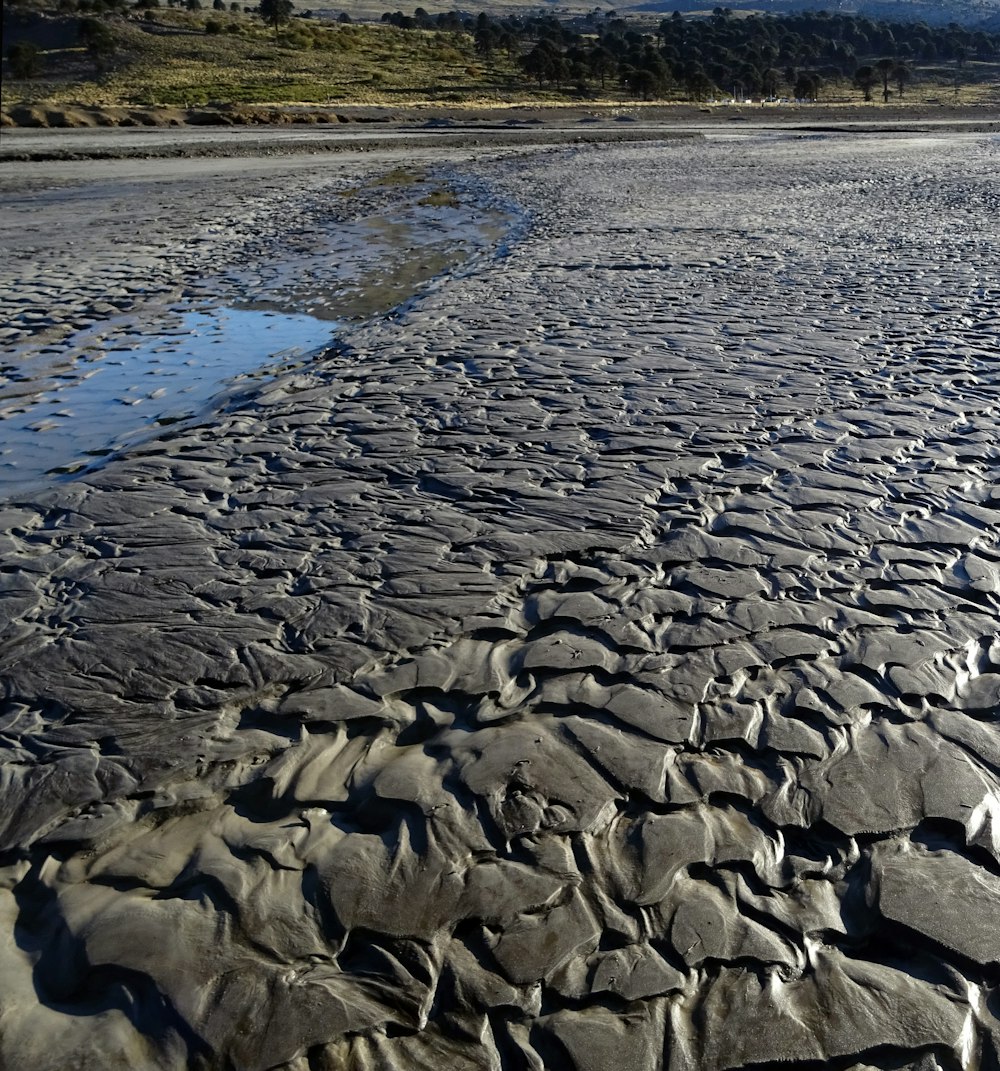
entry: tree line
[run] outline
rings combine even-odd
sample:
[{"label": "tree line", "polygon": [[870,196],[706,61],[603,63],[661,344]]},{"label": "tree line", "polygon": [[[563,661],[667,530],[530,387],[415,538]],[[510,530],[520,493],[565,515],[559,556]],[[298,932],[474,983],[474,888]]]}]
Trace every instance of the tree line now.
[{"label": "tree line", "polygon": [[960,67],[970,60],[994,61],[1000,58],[1000,34],[969,30],[955,23],[942,27],[873,19],[857,15],[821,12],[793,14],[736,16],[727,8],[716,8],[710,17],[685,17],[677,12],[644,29],[617,16],[615,12],[597,9],[584,16],[561,20],[552,15],[513,15],[501,18],[452,11],[433,15],[418,7],[411,17],[399,11],[383,14],[382,21],[404,29],[463,31],[472,34],[477,52],[488,58],[501,51],[518,63],[525,74],[539,85],[581,90],[616,85],[644,100],[675,95],[697,100],[720,96],[773,97],[786,93],[797,98],[814,98],[825,83],[849,81],[870,101],[873,90],[880,89],[885,101],[893,94],[903,95],[917,64],[951,64]]},{"label": "tree line", "polygon": [[[381,21],[406,31],[428,31],[471,36],[475,52],[486,61],[502,57],[531,83],[585,97],[613,87],[639,99],[816,98],[826,84],[853,85],[866,99],[904,97],[918,65],[949,65],[956,75],[967,62],[1000,60],[1000,33],[968,29],[955,23],[933,27],[925,23],[878,20],[860,15],[820,12],[740,16],[718,6],[709,17],[683,16],[678,12],[659,20],[619,17],[616,12],[597,8],[584,15],[560,18],[548,13],[513,14],[503,17],[457,11],[430,14],[418,6],[411,16],[398,11],[384,13]],[[215,11],[254,13],[275,29],[294,16],[311,17],[312,11],[295,11],[292,0],[260,0],[252,7],[234,0],[204,0]],[[105,70],[115,50],[113,36],[100,18],[83,18],[78,34],[99,71]],[[57,0],[59,10],[100,13],[159,7],[161,0]],[[36,46],[18,42],[7,51],[13,78],[38,76],[42,60]],[[166,5],[202,10],[203,0],[163,0]],[[221,32],[220,22],[206,23],[206,32]],[[343,13],[338,21],[352,21]]]}]

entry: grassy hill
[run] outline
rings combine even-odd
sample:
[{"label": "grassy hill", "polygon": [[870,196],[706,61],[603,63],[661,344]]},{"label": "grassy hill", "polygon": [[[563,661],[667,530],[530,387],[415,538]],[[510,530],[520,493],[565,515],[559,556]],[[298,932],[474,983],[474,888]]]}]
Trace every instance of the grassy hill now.
[{"label": "grassy hill", "polygon": [[[317,15],[294,17],[274,29],[243,5],[216,0],[218,11],[154,6],[159,0],[141,0],[149,6],[97,11],[107,0],[60,0],[60,9],[43,7],[44,0],[28,0],[28,5],[4,8],[4,44],[7,57],[20,41],[37,50],[29,78],[4,58],[4,106],[197,107],[209,104],[304,104],[334,109],[339,105],[407,105],[423,103],[482,106],[502,103],[691,99],[691,94],[653,54],[659,16],[632,16],[614,31],[632,52],[617,59],[609,77],[596,74],[589,58],[611,30],[592,13],[556,30],[565,32],[558,75],[542,74],[529,78],[520,62],[546,33],[530,31],[513,41],[485,49],[465,30],[346,22]],[[914,61],[904,103],[1000,104],[1000,64],[970,57],[962,63]],[[825,72],[818,94],[825,102],[857,103],[861,98],[850,78]],[[629,63],[643,64],[652,56],[652,67],[666,72],[654,86],[624,76]],[[791,96],[792,78],[775,70],[775,95]],[[698,100],[723,92],[711,87]],[[717,87],[733,84],[715,75]],[[786,71],[783,61],[772,59],[771,64]]]},{"label": "grassy hill", "polygon": [[5,77],[4,104],[29,103],[104,105],[199,105],[211,102],[274,103],[302,102],[316,104],[478,100],[532,94],[530,85],[505,55],[494,55],[488,63],[476,55],[470,35],[400,29],[382,25],[347,25],[297,17],[275,32],[254,16],[230,11],[191,12],[167,9],[104,18],[115,48],[100,64],[77,39],[80,17],[56,14],[35,16],[3,36],[42,41],[39,76],[24,81]]}]

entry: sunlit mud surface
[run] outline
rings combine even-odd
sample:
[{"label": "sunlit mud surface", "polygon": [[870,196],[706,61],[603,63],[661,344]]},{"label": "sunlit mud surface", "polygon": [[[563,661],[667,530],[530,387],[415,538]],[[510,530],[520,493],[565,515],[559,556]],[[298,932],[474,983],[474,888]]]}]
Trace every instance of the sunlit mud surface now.
[{"label": "sunlit mud surface", "polygon": [[[264,257],[253,249],[238,264],[187,282],[184,290],[156,308],[131,309],[130,297],[145,294],[144,286],[118,287],[78,322],[66,311],[58,288],[43,288],[24,302],[25,282],[4,280],[3,294],[12,309],[0,352],[0,495],[7,497],[42,485],[49,478],[76,474],[162,427],[197,415],[206,416],[218,395],[300,365],[334,341],[337,324],[384,313],[411,298],[431,280],[496,247],[513,222],[496,207],[475,205],[442,180],[435,181],[421,171],[399,169],[372,182],[317,195],[318,212],[281,230],[280,253]],[[128,265],[121,264],[122,279],[129,278]]]},{"label": "sunlit mud surface", "polygon": [[1000,247],[997,143],[967,136],[909,142],[882,136],[570,150],[478,167],[498,196],[531,207],[531,226],[511,249],[433,287],[398,316],[355,325],[324,360],[277,377],[203,426],[178,428],[4,515],[5,682],[0,1046],[8,1068],[198,1068],[722,1071],[755,1067],[976,1071],[1000,1061],[1000,490]]}]

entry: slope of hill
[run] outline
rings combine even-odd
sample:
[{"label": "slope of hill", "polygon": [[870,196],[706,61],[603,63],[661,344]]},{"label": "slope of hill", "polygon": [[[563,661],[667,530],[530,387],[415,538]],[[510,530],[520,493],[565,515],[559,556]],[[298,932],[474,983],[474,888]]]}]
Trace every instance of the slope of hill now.
[{"label": "slope of hill", "polygon": [[707,18],[647,12],[626,17],[596,10],[563,19],[537,13],[501,19],[451,12],[435,16],[420,8],[411,17],[395,11],[373,25],[326,19],[309,12],[268,25],[251,9],[216,0],[211,11],[201,11],[201,0],[186,0],[187,8],[157,6],[160,0],[141,0],[131,8],[116,0],[61,0],[57,10],[45,10],[37,6],[4,9],[4,105],[196,107],[209,103],[344,105],[439,103],[487,105],[505,102],[567,101],[590,102],[793,98],[833,103],[865,100],[963,103],[1000,103],[1000,36],[953,26],[938,28],[819,13],[782,16],[747,16],[721,9]]},{"label": "slope of hill", "polygon": [[107,56],[96,55],[80,38],[81,28],[93,19],[55,13],[5,21],[4,41],[24,40],[40,47],[38,76],[29,80],[5,79],[5,104],[41,102],[99,105],[145,105],[195,106],[215,101],[251,103],[370,103],[388,100],[489,98],[500,92],[515,92],[524,79],[503,55],[486,62],[477,57],[469,35],[405,31],[389,26],[327,24],[317,19],[293,19],[276,33],[258,18],[227,7],[226,11],[190,12],[163,8],[102,17],[101,21],[113,43]]}]

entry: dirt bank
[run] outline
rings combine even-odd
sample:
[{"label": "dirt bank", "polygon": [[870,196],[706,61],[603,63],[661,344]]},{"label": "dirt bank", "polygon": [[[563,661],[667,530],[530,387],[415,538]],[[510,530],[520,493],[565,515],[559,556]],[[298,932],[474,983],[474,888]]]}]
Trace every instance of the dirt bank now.
[{"label": "dirt bank", "polygon": [[746,121],[787,124],[815,123],[1000,122],[1000,110],[987,106],[844,104],[740,105],[650,104],[619,102],[614,103],[532,106],[499,104],[489,107],[456,105],[337,107],[223,104],[194,108],[168,107],[105,107],[21,105],[0,108],[0,127],[29,128],[231,126],[419,123],[467,124],[581,122],[620,119],[657,123]]}]

